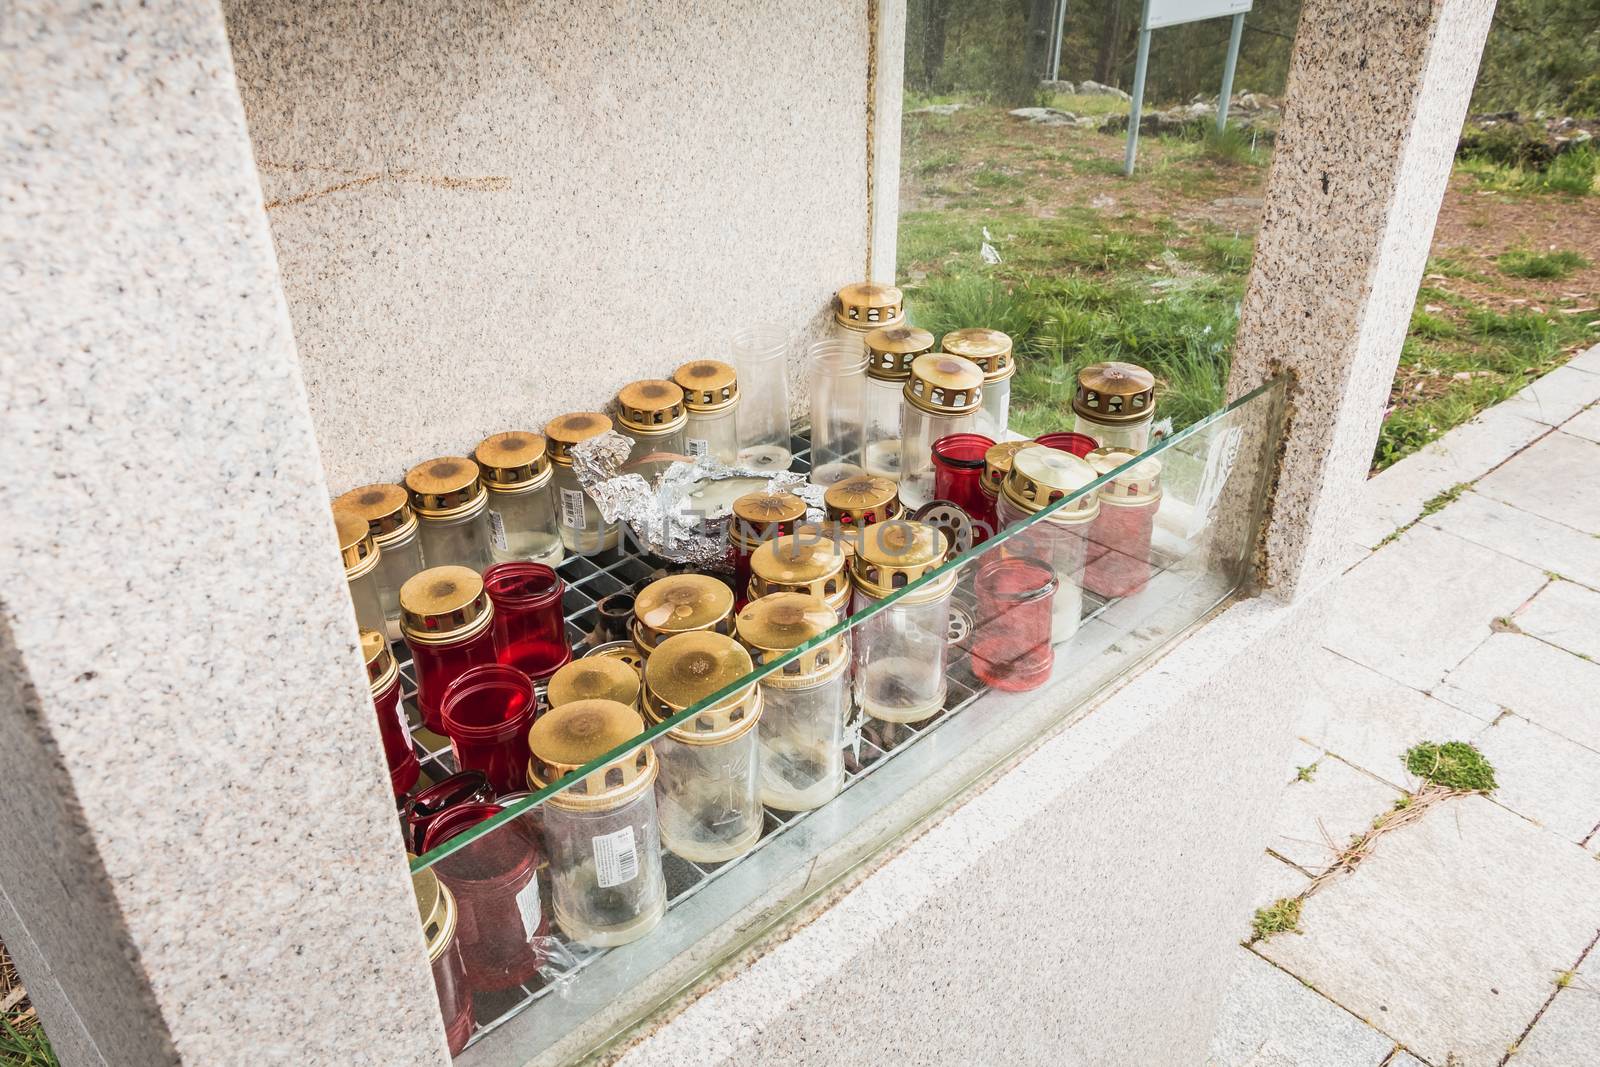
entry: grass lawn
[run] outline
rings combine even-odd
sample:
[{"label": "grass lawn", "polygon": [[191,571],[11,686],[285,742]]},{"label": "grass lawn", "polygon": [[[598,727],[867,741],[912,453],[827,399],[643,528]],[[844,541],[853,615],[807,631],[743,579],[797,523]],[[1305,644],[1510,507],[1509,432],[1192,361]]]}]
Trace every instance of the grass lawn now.
[{"label": "grass lawn", "polygon": [[[1122,178],[1123,136],[1078,128],[1036,126],[1011,118],[1001,109],[969,104],[952,115],[905,115],[899,276],[913,320],[934,332],[979,325],[1004,330],[1017,341],[1019,371],[1013,382],[1013,423],[1026,433],[1066,427],[1075,374],[1084,364],[1118,358],[1148,366],[1160,379],[1158,416],[1180,428],[1222,405],[1230,351],[1261,208],[1271,142],[1234,129],[1225,136],[1142,138],[1138,174]],[[1453,176],[1373,461],[1374,470],[1391,464],[1600,340],[1600,271],[1579,251],[1600,248],[1600,196],[1583,193],[1569,166],[1555,184],[1475,160]],[[1054,106],[1080,115],[1127,107],[1110,97],[1061,97]]]}]

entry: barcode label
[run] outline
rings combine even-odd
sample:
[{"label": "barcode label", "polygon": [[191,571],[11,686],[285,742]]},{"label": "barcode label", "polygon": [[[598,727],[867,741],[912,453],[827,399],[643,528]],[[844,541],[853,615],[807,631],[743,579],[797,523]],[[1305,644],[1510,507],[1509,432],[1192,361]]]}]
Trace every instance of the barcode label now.
[{"label": "barcode label", "polygon": [[542,917],[538,880],[536,875],[524,889],[517,894],[515,900],[526,936],[531,939],[539,933]]},{"label": "barcode label", "polygon": [[564,488],[560,490],[561,524],[572,530],[585,530],[587,526],[584,505],[584,494],[582,490]]},{"label": "barcode label", "polygon": [[488,513],[491,529],[491,537],[494,547],[502,551],[508,551],[508,545],[504,523],[501,514],[491,509]]},{"label": "barcode label", "polygon": [[633,827],[629,826],[612,833],[591,838],[595,858],[598,884],[600,888],[609,888],[631,882],[640,872]]},{"label": "barcode label", "polygon": [[692,457],[699,457],[709,453],[709,441],[705,439],[690,438],[686,440],[686,446],[688,454]]}]

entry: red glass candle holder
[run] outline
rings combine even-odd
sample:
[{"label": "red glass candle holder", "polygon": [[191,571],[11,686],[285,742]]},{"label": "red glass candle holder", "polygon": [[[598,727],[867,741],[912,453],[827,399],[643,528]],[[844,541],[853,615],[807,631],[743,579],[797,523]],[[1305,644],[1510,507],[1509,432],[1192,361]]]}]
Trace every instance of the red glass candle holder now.
[{"label": "red glass candle holder", "polygon": [[935,484],[934,496],[938,499],[955,503],[975,522],[974,543],[981,542],[993,533],[995,525],[994,500],[984,492],[983,485],[986,452],[996,443],[991,438],[975,433],[959,433],[938,438],[931,447]]},{"label": "red glass candle holder", "polygon": [[1081,458],[1086,456],[1100,445],[1093,437],[1081,433],[1064,431],[1044,434],[1035,438],[1036,443],[1070,453]]},{"label": "red glass candle holder", "polygon": [[497,663],[496,632],[493,623],[494,610],[479,574],[468,567],[450,566],[427,569],[413,576],[401,587],[402,634],[412,654],[417,686],[417,700],[424,727],[437,734],[442,734],[441,702],[448,685],[470,667]]},{"label": "red glass candle holder", "polygon": [[537,704],[533,682],[521,671],[502,663],[470,668],[454,680],[447,689],[442,704],[443,732],[450,738],[458,766],[464,770],[482,770],[497,793],[519,790],[530,755],[527,734],[534,720]]},{"label": "red glass candle holder", "polygon": [[[524,820],[517,819],[485,833],[458,852],[433,865],[440,878],[454,895],[459,916],[457,940],[468,981],[475,991],[495,991],[521,985],[535,978],[547,955],[549,921],[540,898],[538,874],[544,856],[537,836]],[[429,851],[504,810],[499,804],[458,805],[438,817],[429,828],[425,843]]]},{"label": "red glass candle holder", "polygon": [[415,785],[420,775],[420,765],[412,745],[404,713],[401,708],[401,681],[396,662],[385,637],[377,631],[362,630],[360,636],[368,679],[394,795],[403,796]]},{"label": "red glass candle holder", "polygon": [[491,787],[487,775],[481,771],[471,770],[451,775],[416,793],[405,805],[405,819],[409,846],[414,852],[421,853],[429,826],[439,815],[453,807],[461,805],[494,803],[497,792]]},{"label": "red glass candle holder", "polygon": [[507,562],[493,565],[483,572],[484,585],[494,605],[494,624],[499,662],[519,669],[536,681],[544,680],[571,659],[571,649],[566,637],[562,605],[564,584],[555,571],[546,565],[528,562]]},{"label": "red glass candle holder", "polygon": [[1052,629],[1053,599],[1059,581],[1051,565],[1026,555],[987,559],[975,577],[976,613],[972,651],[972,670],[987,686],[1006,691],[1028,691],[1039,687],[1049,679],[1053,666]]},{"label": "red glass candle holder", "polygon": [[1090,551],[1083,581],[1084,588],[1105,598],[1131,596],[1143,590],[1152,574],[1151,547],[1154,525],[1161,501],[1159,496],[1139,503],[1115,505],[1105,498],[1089,533]]}]

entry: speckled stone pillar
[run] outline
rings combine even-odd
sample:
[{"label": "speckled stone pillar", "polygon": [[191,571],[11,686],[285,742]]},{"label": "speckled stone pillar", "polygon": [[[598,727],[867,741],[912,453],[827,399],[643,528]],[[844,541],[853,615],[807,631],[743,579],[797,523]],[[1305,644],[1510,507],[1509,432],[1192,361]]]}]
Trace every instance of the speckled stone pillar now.
[{"label": "speckled stone pillar", "polygon": [[157,0],[148,4],[15,0],[0,17],[5,133],[0,139],[0,454],[5,457],[6,508],[0,536],[0,928],[65,1064],[442,1064],[447,1056],[336,546],[324,482],[221,16],[215,0]]},{"label": "speckled stone pillar", "polygon": [[1291,420],[1267,533],[1264,581],[1276,594],[1291,598],[1329,573],[1376,440],[1494,5],[1493,0],[1305,0],[1294,47],[1282,121],[1266,192],[1265,210],[1238,331],[1229,393],[1236,396],[1279,371],[1294,375]]}]

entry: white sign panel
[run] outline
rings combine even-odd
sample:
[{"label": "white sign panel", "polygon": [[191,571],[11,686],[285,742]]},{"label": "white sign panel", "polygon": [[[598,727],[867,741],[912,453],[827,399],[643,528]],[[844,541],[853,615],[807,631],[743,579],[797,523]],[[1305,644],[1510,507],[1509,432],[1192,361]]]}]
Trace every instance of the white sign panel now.
[{"label": "white sign panel", "polygon": [[1148,14],[1146,28],[1154,29],[1213,18],[1233,16],[1247,12],[1252,8],[1252,0],[1148,0]]}]

